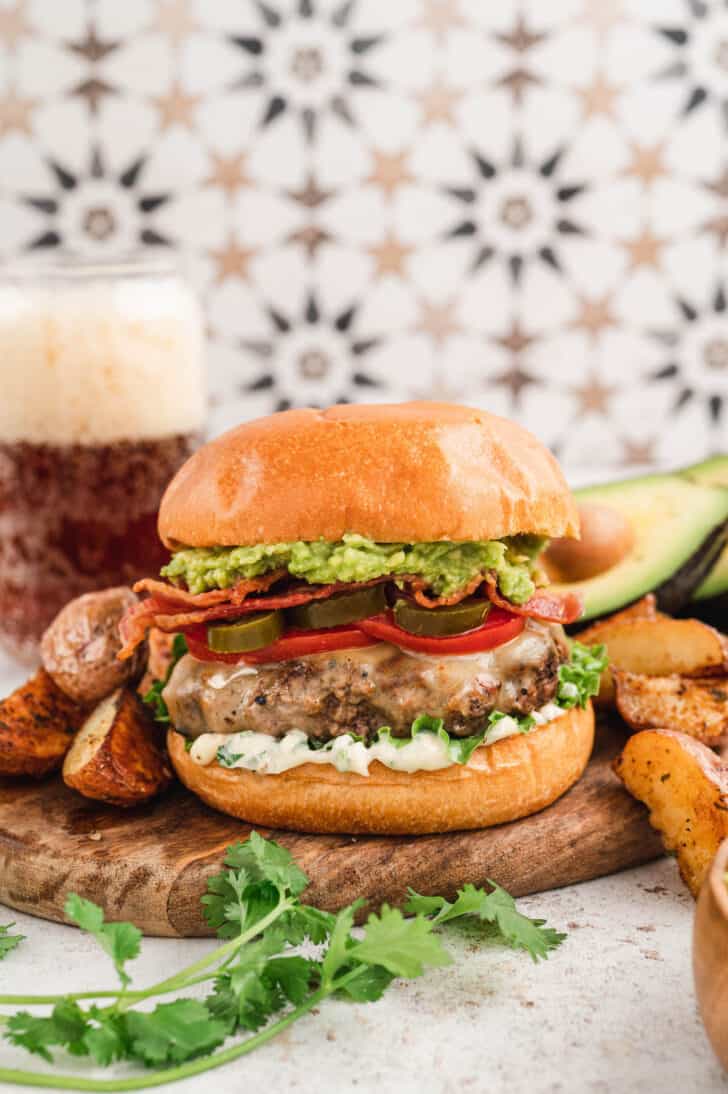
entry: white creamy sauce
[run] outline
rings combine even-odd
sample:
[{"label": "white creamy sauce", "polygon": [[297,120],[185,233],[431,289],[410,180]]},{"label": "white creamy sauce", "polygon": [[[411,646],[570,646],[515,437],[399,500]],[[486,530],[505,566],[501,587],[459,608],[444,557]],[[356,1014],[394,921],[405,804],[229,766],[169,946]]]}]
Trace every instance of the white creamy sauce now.
[{"label": "white creamy sauce", "polygon": [[[190,756],[195,763],[206,766],[216,761],[218,749],[225,745],[227,753],[239,757],[229,766],[267,774],[278,774],[307,763],[334,766],[337,770],[367,776],[370,764],[376,760],[393,770],[411,773],[418,771],[442,769],[453,765],[446,743],[430,732],[422,732],[400,747],[385,739],[366,745],[347,734],[334,739],[319,749],[310,749],[307,735],[299,730],[291,730],[278,740],[266,734],[249,731],[228,735],[207,733],[197,737],[190,748]],[[492,726],[481,748],[521,732],[515,718],[506,716]],[[561,716],[565,712],[553,701],[533,714],[536,725],[542,725]]]}]

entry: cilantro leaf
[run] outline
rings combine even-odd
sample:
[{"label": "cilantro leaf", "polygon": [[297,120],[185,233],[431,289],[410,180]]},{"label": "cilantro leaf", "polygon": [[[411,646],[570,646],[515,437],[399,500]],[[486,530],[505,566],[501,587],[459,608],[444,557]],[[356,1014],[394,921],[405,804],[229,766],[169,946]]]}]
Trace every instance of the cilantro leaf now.
[{"label": "cilantro leaf", "polygon": [[570,709],[576,706],[584,708],[590,698],[598,693],[602,674],[608,663],[608,659],[605,645],[596,645],[589,647],[575,641],[571,645],[570,660],[560,666],[558,674],[557,703],[564,709]]},{"label": "cilantro leaf", "polygon": [[138,956],[142,935],[138,928],[127,922],[105,923],[103,911],[98,905],[71,892],[66,899],[64,910],[67,917],[93,936],[102,948],[111,958],[123,987],[126,988],[130,982],[130,978],[125,969],[126,962]]},{"label": "cilantro leaf", "polygon": [[166,686],[177,663],[188,651],[186,639],[183,634],[176,634],[173,638],[170,663],[163,679],[156,679],[143,697],[143,702],[151,707],[155,721],[162,723],[170,723],[170,717],[166,703],[162,696],[162,692]]},{"label": "cilantro leaf", "polygon": [[301,1004],[309,993],[313,981],[320,978],[321,967],[319,962],[308,959],[298,955],[274,957],[267,964],[266,977],[275,983],[287,1000],[297,1006]]},{"label": "cilantro leaf", "polygon": [[77,1004],[70,999],[61,999],[53,1008],[51,1015],[47,1017],[38,1017],[22,1010],[8,1019],[5,1036],[12,1043],[40,1056],[48,1062],[52,1062],[52,1056],[49,1050],[50,1046],[62,1045],[73,1055],[86,1055],[88,1051],[84,1044],[84,1038],[89,1028],[88,1020]]},{"label": "cilantro leaf", "polygon": [[513,897],[505,890],[489,879],[488,884],[492,886],[493,891],[487,895],[478,914],[487,921],[496,924],[504,940],[512,947],[526,950],[535,962],[548,956],[549,952],[559,946],[567,938],[565,934],[544,926],[545,921],[541,919],[532,919],[518,912]]},{"label": "cilantro leaf", "polygon": [[266,840],[253,830],[246,842],[238,842],[227,849],[224,859],[226,869],[208,878],[206,894],[202,897],[203,911],[208,924],[213,927],[221,938],[233,938],[275,909],[281,898],[298,896],[309,883],[306,874],[297,867],[289,851],[273,841]]},{"label": "cilantro leaf", "polygon": [[518,911],[512,896],[494,882],[489,880],[492,891],[488,892],[469,883],[459,890],[455,902],[449,902],[441,896],[424,896],[409,888],[409,899],[405,907],[407,913],[431,917],[433,927],[466,916],[474,916],[494,926],[501,940],[513,948],[525,949],[535,961],[548,956],[549,951],[559,946],[566,936],[550,928],[544,927],[544,920],[531,919]]},{"label": "cilantro leaf", "polygon": [[150,1066],[179,1063],[211,1051],[223,1042],[227,1034],[227,1029],[224,1023],[212,1017],[204,1003],[193,999],[180,999],[173,1002],[158,1004],[152,1012],[129,1011],[123,1016],[129,1041],[129,1055]]},{"label": "cilantro leaf", "polygon": [[351,959],[365,964],[382,966],[395,976],[414,977],[420,976],[425,965],[442,966],[451,963],[451,958],[443,948],[439,938],[433,934],[433,925],[428,918],[419,916],[406,920],[401,911],[384,904],[378,915],[370,915],[365,928],[363,939],[350,947],[348,954]]},{"label": "cilantro leaf", "polygon": [[362,966],[357,976],[342,985],[339,991],[340,994],[356,1002],[373,1002],[379,999],[394,978],[394,974],[387,969],[380,965]]},{"label": "cilantro leaf", "polygon": [[364,902],[360,900],[339,911],[336,917],[330,933],[328,946],[322,962],[322,975],[324,983],[331,983],[340,969],[348,964],[349,956],[349,949],[352,943],[351,932],[356,912]]},{"label": "cilantro leaf", "polygon": [[11,929],[15,924],[11,923],[6,925],[0,925],[0,960],[8,954],[24,940],[25,936],[18,934],[10,934]]}]

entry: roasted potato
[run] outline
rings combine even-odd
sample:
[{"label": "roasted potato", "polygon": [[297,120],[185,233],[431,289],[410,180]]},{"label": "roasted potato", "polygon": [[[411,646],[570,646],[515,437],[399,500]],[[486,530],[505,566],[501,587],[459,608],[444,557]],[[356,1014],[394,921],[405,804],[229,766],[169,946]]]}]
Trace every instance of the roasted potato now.
[{"label": "roasted potato", "polygon": [[82,726],[66,756],[63,766],[63,779],[66,784],[86,797],[121,806],[132,806],[152,798],[168,785],[172,777],[166,754],[161,745],[157,728],[137,694],[129,688],[120,688],[99,703]]},{"label": "roasted potato", "polygon": [[616,694],[616,707],[624,720],[632,729],[671,728],[712,744],[728,732],[728,677],[694,678],[676,675],[654,677],[613,669]]},{"label": "roasted potato", "polygon": [[728,764],[718,758],[706,745],[684,734],[666,729],[651,729],[633,735],[614,764],[614,770],[631,794],[650,809],[650,822],[660,833],[667,850],[676,852],[681,876],[696,898],[721,841],[728,837]]},{"label": "roasted potato", "polygon": [[549,543],[542,560],[552,580],[567,583],[589,579],[610,569],[625,558],[634,546],[635,538],[634,529],[623,513],[612,507],[590,503],[579,504],[580,538],[576,540],[568,538],[554,539]]},{"label": "roasted potato", "polygon": [[43,666],[60,689],[76,701],[89,704],[96,702],[119,687],[138,679],[143,672],[147,655],[146,645],[141,646],[129,660],[119,661],[116,656],[122,646],[117,627],[123,615],[139,601],[129,587],[119,586],[83,595],[67,604],[57,615],[44,634],[41,645],[41,655]]},{"label": "roasted potato", "polygon": [[83,722],[87,709],[76,703],[58,688],[45,670],[41,668],[33,677],[0,703],[0,775],[42,777],[59,768],[71,744],[74,734]]},{"label": "roasted potato", "polygon": [[715,629],[695,619],[675,619],[658,613],[650,618],[625,618],[622,613],[589,628],[579,635],[579,640],[586,643],[597,642],[606,644],[609,664],[602,677],[598,700],[600,704],[614,703],[615,693],[611,670],[615,668],[650,676],[667,676],[675,674],[698,677],[728,673],[728,640]]}]

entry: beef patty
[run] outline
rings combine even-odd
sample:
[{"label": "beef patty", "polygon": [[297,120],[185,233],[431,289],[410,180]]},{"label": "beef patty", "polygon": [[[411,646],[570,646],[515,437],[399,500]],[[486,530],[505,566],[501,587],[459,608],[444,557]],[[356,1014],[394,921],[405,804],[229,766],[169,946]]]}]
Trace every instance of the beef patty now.
[{"label": "beef patty", "polygon": [[494,710],[525,716],[555,697],[559,665],[568,658],[568,649],[561,626],[529,620],[520,636],[494,650],[475,655],[438,658],[408,654],[386,643],[363,648],[326,653],[259,667],[195,661],[189,654],[179,661],[163,694],[174,726],[191,738],[207,732],[229,734],[248,729],[278,737],[295,728],[322,740],[349,732],[371,738],[385,724],[397,736],[408,736],[413,719],[423,713],[442,718],[449,734],[463,736],[481,731],[486,716]]}]

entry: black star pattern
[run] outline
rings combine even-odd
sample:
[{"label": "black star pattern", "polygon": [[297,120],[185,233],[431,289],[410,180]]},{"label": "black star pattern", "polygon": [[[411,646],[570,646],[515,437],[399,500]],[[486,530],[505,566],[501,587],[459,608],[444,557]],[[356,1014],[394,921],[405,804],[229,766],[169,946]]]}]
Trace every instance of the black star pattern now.
[{"label": "black star pattern", "polygon": [[[355,88],[380,86],[378,80],[366,71],[366,55],[384,40],[385,34],[358,36],[350,30],[357,0],[345,0],[332,13],[318,14],[314,0],[299,0],[290,15],[285,15],[270,3],[258,0],[254,6],[261,20],[261,32],[232,37],[232,41],[248,55],[251,66],[234,86],[262,90],[265,100],[260,123],[263,128],[269,126],[287,112],[299,114],[307,140],[314,140],[319,110],[327,108],[348,125],[354,125],[355,121],[348,95]],[[285,73],[271,68],[271,57],[276,54],[279,64],[282,59],[276,47],[285,41]],[[338,63],[331,55],[332,45],[339,50]],[[332,78],[331,71],[338,66],[338,74]],[[332,33],[338,42],[332,42]]]},{"label": "black star pattern", "polygon": [[445,235],[449,240],[472,238],[474,247],[470,268],[472,274],[499,255],[505,262],[515,285],[519,282],[526,259],[537,259],[556,272],[562,272],[557,242],[562,238],[571,235],[585,235],[586,231],[569,211],[570,203],[585,191],[587,185],[564,180],[559,175],[565,148],[559,148],[541,163],[528,163],[520,140],[516,140],[509,162],[500,166],[475,149],[471,150],[472,178],[466,184],[445,187],[445,192],[464,206],[464,214]]},{"label": "black star pattern", "polygon": [[[684,0],[687,20],[684,25],[658,25],[655,30],[675,47],[676,56],[673,62],[657,74],[657,78],[677,78],[685,81],[687,90],[682,109],[683,116],[690,114],[712,99],[716,102],[722,115],[724,125],[728,128],[728,36],[724,24],[722,30],[718,27],[717,19],[724,19],[728,4],[723,0],[711,6],[703,0]],[[711,43],[707,55],[702,56],[701,44],[702,40]],[[716,21],[711,29],[711,21]]]},{"label": "black star pattern", "polygon": [[719,283],[702,307],[683,298],[676,299],[676,323],[673,329],[653,331],[652,335],[665,350],[666,362],[649,374],[648,380],[660,384],[670,383],[674,391],[672,413],[677,414],[685,407],[699,400],[705,408],[709,423],[717,426],[722,422],[728,393],[728,317],[725,284]]},{"label": "black star pattern", "polygon": [[296,406],[321,406],[359,400],[379,387],[379,382],[366,369],[365,360],[368,353],[380,344],[380,338],[363,338],[356,332],[357,306],[352,306],[337,315],[324,316],[315,297],[312,293],[306,302],[303,317],[291,318],[272,308],[267,309],[271,325],[271,338],[240,342],[241,347],[260,360],[260,373],[252,380],[239,386],[240,395],[270,392],[270,411],[280,411]]},{"label": "black star pattern", "polygon": [[[153,194],[144,192],[141,186],[147,157],[141,156],[119,174],[111,174],[107,171],[100,149],[93,148],[87,172],[75,172],[54,159],[47,161],[58,184],[54,193],[23,195],[20,200],[46,216],[48,225],[27,245],[29,250],[63,247],[71,251],[105,247],[118,252],[121,238],[136,245],[169,246],[171,242],[147,222],[149,216],[170,200],[171,194]],[[99,184],[108,183],[114,189],[107,194],[99,191]],[[74,204],[71,227],[67,220],[70,202]]]}]

